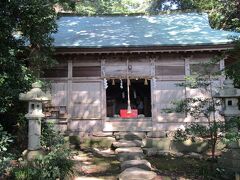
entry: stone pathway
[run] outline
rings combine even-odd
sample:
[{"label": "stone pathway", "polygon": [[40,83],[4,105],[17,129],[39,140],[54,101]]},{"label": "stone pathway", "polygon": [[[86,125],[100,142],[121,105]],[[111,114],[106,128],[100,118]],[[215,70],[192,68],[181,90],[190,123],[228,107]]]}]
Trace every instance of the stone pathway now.
[{"label": "stone pathway", "polygon": [[121,170],[122,172],[118,175],[119,180],[151,180],[157,177],[156,173],[152,171],[151,163],[144,159],[145,157],[142,148],[143,144],[142,143],[142,139],[145,138],[146,134],[144,133],[114,133],[115,137],[117,141],[113,143],[113,147],[116,148],[115,151],[117,153],[118,159],[121,163]]}]

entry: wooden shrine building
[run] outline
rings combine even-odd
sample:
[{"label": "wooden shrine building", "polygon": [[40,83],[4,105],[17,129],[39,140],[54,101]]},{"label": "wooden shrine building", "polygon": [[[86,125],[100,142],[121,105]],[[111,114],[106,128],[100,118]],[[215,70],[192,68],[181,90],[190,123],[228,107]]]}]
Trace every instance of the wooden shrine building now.
[{"label": "wooden shrine building", "polygon": [[[115,16],[93,17],[62,16],[57,22],[59,27],[58,33],[54,34],[57,64],[54,68],[46,70],[42,78],[51,82],[52,102],[46,109],[48,118],[57,120],[60,128],[74,132],[129,131],[155,131],[174,130],[188,122],[196,121],[185,114],[177,113],[167,113],[162,110],[171,107],[172,101],[182,99],[186,97],[201,95],[200,90],[180,87],[175,84],[185,81],[185,76],[200,71],[201,67],[198,63],[210,61],[215,56],[233,47],[231,43],[231,36],[239,36],[239,34],[220,30],[215,30],[210,27],[207,14],[189,13],[185,14],[176,14],[153,16]],[[214,71],[223,69],[225,63],[223,59],[212,67]],[[216,82],[217,86],[221,86],[224,76],[220,75]],[[207,120],[199,119],[203,124]]]}]

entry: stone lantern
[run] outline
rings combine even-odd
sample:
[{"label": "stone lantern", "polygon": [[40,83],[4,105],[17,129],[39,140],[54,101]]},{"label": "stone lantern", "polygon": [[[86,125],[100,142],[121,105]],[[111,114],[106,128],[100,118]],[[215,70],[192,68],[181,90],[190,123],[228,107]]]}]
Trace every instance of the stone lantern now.
[{"label": "stone lantern", "polygon": [[36,82],[32,84],[32,89],[29,91],[25,93],[20,93],[19,98],[20,100],[29,102],[28,108],[28,112],[25,116],[28,120],[28,147],[27,158],[28,160],[34,158],[35,154],[36,155],[40,153],[37,153],[41,151],[40,139],[41,133],[41,120],[44,116],[43,112],[42,111],[42,105],[44,101],[50,101],[51,97],[50,93],[47,94],[42,91],[41,88],[42,87],[41,83],[37,82]]},{"label": "stone lantern", "polygon": [[[240,89],[234,88],[233,81],[229,79],[226,79],[223,84],[224,84],[223,89],[222,89],[213,97],[222,99],[222,104],[223,108],[221,114],[222,115],[224,116],[226,124],[231,122],[231,118],[240,116],[239,103],[240,93]],[[223,152],[222,156],[219,160],[219,162],[223,167],[232,171],[236,172],[236,179],[240,180],[239,172],[240,174],[240,142],[238,139],[238,142],[234,142],[228,145],[226,150]],[[231,128],[233,129],[229,129],[229,131],[238,132],[238,128]]]},{"label": "stone lantern", "polygon": [[238,103],[238,98],[240,98],[240,89],[234,88],[233,81],[229,79],[226,79],[223,84],[224,84],[223,89],[222,89],[213,97],[222,99],[223,103],[223,108],[221,112],[221,113],[225,118],[226,121],[228,121],[233,117],[235,117],[240,116],[239,104]]}]

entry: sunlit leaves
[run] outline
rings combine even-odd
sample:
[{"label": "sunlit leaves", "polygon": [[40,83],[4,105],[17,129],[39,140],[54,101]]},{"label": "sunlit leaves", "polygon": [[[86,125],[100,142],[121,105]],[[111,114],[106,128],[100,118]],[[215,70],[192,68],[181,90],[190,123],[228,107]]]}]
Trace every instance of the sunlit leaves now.
[{"label": "sunlit leaves", "polygon": [[[27,91],[31,87],[31,83],[34,81],[36,76],[38,75],[42,68],[50,66],[54,61],[52,58],[53,51],[52,44],[53,40],[51,34],[57,32],[57,27],[56,23],[57,15],[53,6],[58,3],[66,3],[66,0],[10,0],[12,1],[4,0],[0,2],[0,68],[0,115],[6,116],[6,114],[13,112],[19,102],[18,97],[19,93]],[[15,115],[11,114],[11,118]],[[17,112],[15,112],[16,116]]]}]

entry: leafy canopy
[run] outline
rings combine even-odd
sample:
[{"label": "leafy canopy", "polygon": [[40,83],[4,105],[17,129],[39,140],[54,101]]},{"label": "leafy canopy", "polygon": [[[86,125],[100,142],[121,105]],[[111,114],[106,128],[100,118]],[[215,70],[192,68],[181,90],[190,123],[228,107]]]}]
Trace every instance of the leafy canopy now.
[{"label": "leafy canopy", "polygon": [[51,34],[57,32],[57,27],[56,23],[57,15],[54,8],[55,5],[61,3],[67,3],[63,0],[2,0],[0,3],[0,67],[0,117],[1,123],[5,123],[11,124],[11,121],[15,121],[17,117],[17,112],[22,112],[25,107],[19,104],[18,96],[20,92],[28,91],[33,81],[35,81],[43,67],[51,66],[54,61],[51,57],[53,52]]}]

